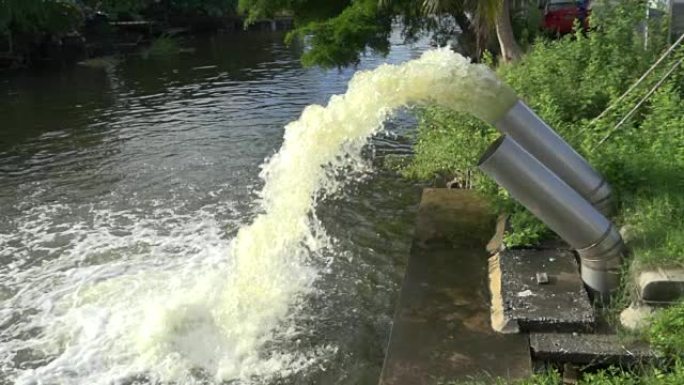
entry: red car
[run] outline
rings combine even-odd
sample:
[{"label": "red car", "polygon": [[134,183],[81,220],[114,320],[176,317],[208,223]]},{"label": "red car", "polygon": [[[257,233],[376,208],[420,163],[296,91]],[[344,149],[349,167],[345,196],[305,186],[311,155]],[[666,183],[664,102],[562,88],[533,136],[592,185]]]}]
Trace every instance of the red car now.
[{"label": "red car", "polygon": [[555,0],[546,1],[543,11],[543,28],[550,32],[558,34],[566,34],[573,31],[575,20],[579,19],[584,28],[588,29],[588,18],[591,6],[588,0],[579,1]]}]

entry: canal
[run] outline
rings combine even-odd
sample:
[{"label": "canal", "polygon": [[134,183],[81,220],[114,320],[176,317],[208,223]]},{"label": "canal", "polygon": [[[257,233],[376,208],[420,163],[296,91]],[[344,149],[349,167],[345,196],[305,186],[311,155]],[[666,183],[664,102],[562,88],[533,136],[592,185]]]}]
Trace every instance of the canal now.
[{"label": "canal", "polygon": [[[154,302],[154,294],[135,288],[150,279],[200,281],[208,266],[230,264],[227,250],[237,231],[259,213],[260,165],[281,146],[283,127],[311,103],[325,104],[331,95],[345,92],[347,82],[357,69],[371,69],[385,62],[402,62],[418,56],[429,46],[423,42],[407,45],[396,35],[388,58],[368,53],[357,67],[327,70],[299,66],[300,46],[284,46],[282,33],[247,33],[184,40],[182,54],[160,57],[99,58],[67,69],[0,73],[0,384],[24,383],[103,384],[116,380],[126,383],[147,382],[144,366],[108,335],[123,318],[136,317],[125,300],[133,292]],[[243,383],[370,384],[377,383],[398,290],[408,253],[420,188],[383,167],[385,156],[410,153],[412,118],[401,114],[387,125],[389,132],[375,137],[365,153],[372,172],[354,176],[347,188],[319,204],[315,214],[333,245],[310,256],[310,269],[315,272],[314,290],[304,296],[257,350],[243,353],[236,362]],[[62,325],[77,322],[78,338],[53,332]],[[207,375],[199,371],[188,374],[184,383],[201,383]],[[155,286],[167,290],[184,290],[181,283]],[[127,282],[116,289],[106,288],[109,282]]]}]

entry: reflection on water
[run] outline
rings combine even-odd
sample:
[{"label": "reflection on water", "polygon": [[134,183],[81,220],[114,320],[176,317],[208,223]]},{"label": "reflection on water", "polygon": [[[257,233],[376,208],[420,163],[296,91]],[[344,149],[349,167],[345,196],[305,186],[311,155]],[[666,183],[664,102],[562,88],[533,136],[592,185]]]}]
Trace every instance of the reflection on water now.
[{"label": "reflection on water", "polygon": [[[164,59],[130,58],[124,61],[98,59],[89,65],[56,72],[11,74],[0,75],[0,326],[0,367],[7,378],[18,369],[41,367],[55,358],[48,352],[18,351],[13,341],[39,335],[37,315],[60,301],[61,291],[141,270],[183,265],[220,256],[237,228],[254,218],[259,165],[281,145],[283,125],[297,117],[305,105],[325,102],[330,95],[343,92],[354,69],[331,70],[300,68],[297,48],[282,45],[282,35],[257,33],[198,39],[188,43],[195,51]],[[335,254],[317,285],[318,293],[308,300],[306,313],[298,320],[301,350],[325,346],[335,347],[321,364],[287,379],[293,383],[375,383],[381,364],[397,286],[408,249],[417,189],[390,175],[379,173],[319,207],[318,215],[335,243]],[[419,55],[426,45],[408,46],[395,44],[389,59],[367,56],[359,67],[372,68],[383,61],[400,62]],[[406,151],[407,145],[389,138],[376,141],[378,153]]]}]

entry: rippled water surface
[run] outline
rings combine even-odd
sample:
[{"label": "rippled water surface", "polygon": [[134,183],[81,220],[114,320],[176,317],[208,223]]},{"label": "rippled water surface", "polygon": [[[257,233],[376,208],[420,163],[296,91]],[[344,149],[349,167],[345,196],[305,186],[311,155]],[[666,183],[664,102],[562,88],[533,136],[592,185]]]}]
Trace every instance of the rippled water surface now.
[{"label": "rippled water surface", "polygon": [[[325,103],[332,94],[342,93],[355,69],[328,70],[300,68],[298,48],[282,45],[282,35],[255,33],[196,39],[184,43],[195,50],[167,58],[130,57],[124,60],[102,59],[60,71],[0,74],[0,365],[2,381],[10,384],[20,375],[32,381],[41,376],[40,368],[61,365],[59,359],[65,360],[59,376],[45,380],[50,384],[69,377],[68,338],[43,347],[45,314],[56,314],[54,322],[76,322],[80,319],[111,321],[112,314],[82,314],[82,318],[60,318],[60,305],[83,299],[91,285],[150,272],[161,275],[221,260],[237,230],[257,215],[260,165],[281,146],[284,124],[297,118],[306,104]],[[291,323],[297,337],[275,344],[280,352],[307,352],[305,358],[316,358],[307,365],[274,368],[282,372],[275,383],[370,384],[377,382],[398,287],[408,252],[419,189],[378,166],[374,172],[318,206],[317,215],[335,245],[327,257],[315,262],[322,272],[312,293],[302,301]],[[367,153],[369,162],[380,164],[385,155],[410,151],[404,135],[411,125],[411,119],[398,119],[387,126],[400,136],[389,134],[375,138]],[[426,44],[406,45],[395,43],[388,58],[366,55],[358,69],[370,69],[384,62],[402,62],[420,55]],[[72,354],[80,364],[106,368],[100,357]],[[81,328],[95,337],[109,329],[90,321]],[[259,357],[268,360],[270,346],[265,346]]]}]

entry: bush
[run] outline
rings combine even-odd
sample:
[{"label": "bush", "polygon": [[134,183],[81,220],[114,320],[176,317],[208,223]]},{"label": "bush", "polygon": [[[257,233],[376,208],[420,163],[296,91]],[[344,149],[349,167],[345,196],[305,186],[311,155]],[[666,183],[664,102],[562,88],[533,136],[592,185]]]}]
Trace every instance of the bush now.
[{"label": "bush", "polygon": [[406,176],[424,179],[431,178],[437,174],[452,178],[458,176],[459,184],[464,185],[471,184],[468,175],[475,172],[474,166],[477,162],[479,156],[496,137],[495,131],[479,120],[470,115],[456,112],[440,107],[428,107],[418,110],[420,133],[415,146],[416,155],[412,163],[403,171]]},{"label": "bush", "polygon": [[50,33],[61,33],[68,32],[80,26],[83,20],[83,16],[78,3],[74,0],[5,0],[0,6],[0,34],[11,29],[13,33],[35,33],[39,32]]},{"label": "bush", "polygon": [[667,265],[684,266],[684,193],[684,179],[682,175],[684,168],[684,117],[680,114],[684,107],[684,102],[681,96],[681,83],[675,80],[654,95],[649,105],[643,112],[642,123],[632,124],[614,134],[606,145],[595,158],[595,162],[613,184],[617,193],[621,216],[617,219],[628,227],[628,243],[641,265]]},{"label": "bush", "polygon": [[[628,225],[633,236],[631,242],[638,259],[644,263],[684,263],[684,225],[681,220],[684,204],[680,191],[684,188],[684,129],[681,72],[675,75],[628,121],[599,146],[599,142],[612,132],[616,124],[636,103],[658,79],[669,65],[664,65],[631,95],[599,121],[593,121],[646,71],[664,49],[666,36],[664,25],[649,25],[649,42],[636,26],[645,25],[644,1],[630,0],[596,5],[592,20],[592,32],[566,36],[559,40],[538,39],[519,63],[499,66],[497,72],[533,109],[596,167],[613,184],[618,212],[617,223]],[[406,170],[407,175],[425,178],[437,174],[461,174],[467,169],[476,189],[493,201],[497,208],[510,212],[513,231],[506,236],[509,245],[532,245],[551,235],[550,231],[525,210],[475,170],[478,155],[496,135],[494,129],[471,118],[430,107],[421,114],[415,160]]]}]

